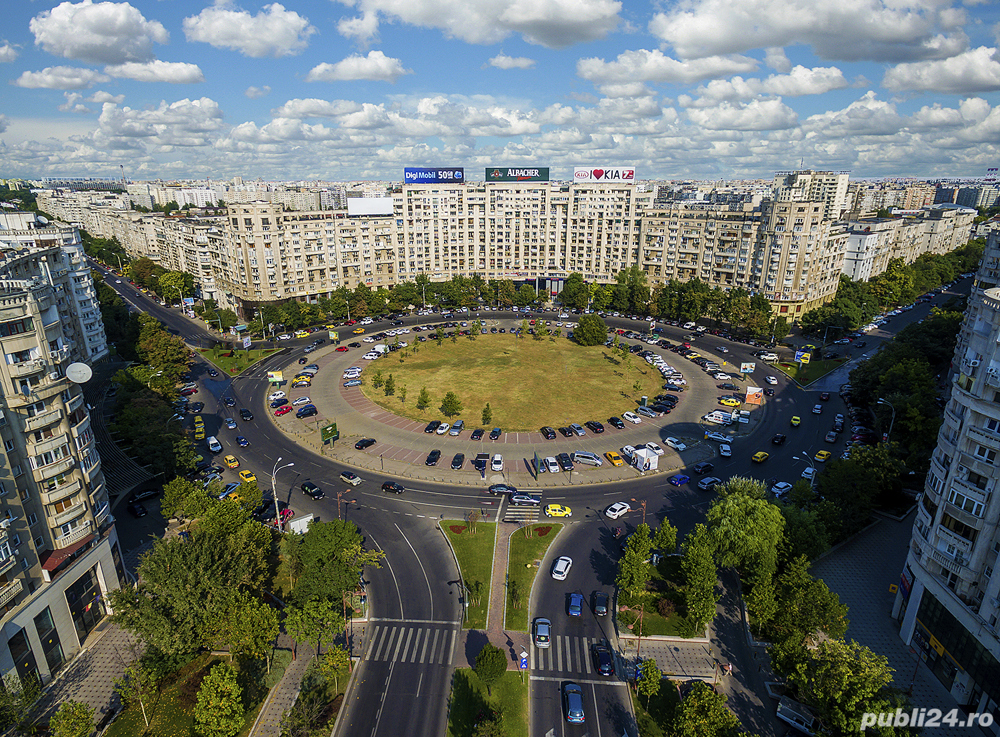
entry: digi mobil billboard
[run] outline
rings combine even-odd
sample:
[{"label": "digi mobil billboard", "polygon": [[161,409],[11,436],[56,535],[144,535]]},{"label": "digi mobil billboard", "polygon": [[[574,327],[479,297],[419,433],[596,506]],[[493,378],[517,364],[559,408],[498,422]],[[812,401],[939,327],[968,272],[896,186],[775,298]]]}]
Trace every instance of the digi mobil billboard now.
[{"label": "digi mobil billboard", "polygon": [[485,174],[485,182],[513,182],[526,181],[545,182],[549,181],[549,168],[529,167],[491,167],[486,169]]},{"label": "digi mobil billboard", "polygon": [[404,183],[408,184],[431,183],[464,183],[464,168],[426,168],[406,167],[404,170]]},{"label": "digi mobil billboard", "polygon": [[579,183],[635,183],[635,167],[574,167],[574,182]]}]

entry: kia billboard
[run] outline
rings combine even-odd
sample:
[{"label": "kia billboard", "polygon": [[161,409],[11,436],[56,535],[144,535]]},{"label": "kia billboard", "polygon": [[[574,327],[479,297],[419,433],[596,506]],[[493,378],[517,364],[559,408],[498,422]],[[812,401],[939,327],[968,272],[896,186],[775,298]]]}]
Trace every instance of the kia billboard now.
[{"label": "kia billboard", "polygon": [[406,167],[404,170],[404,182],[408,184],[425,183],[464,183],[464,168],[418,168]]},{"label": "kia billboard", "polygon": [[636,179],[635,174],[635,169],[630,167],[574,167],[574,182],[581,183],[590,183],[594,182],[605,183],[634,183]]},{"label": "kia billboard", "polygon": [[530,181],[545,182],[549,181],[549,168],[525,167],[491,167],[486,169],[485,176],[485,182],[507,182]]}]

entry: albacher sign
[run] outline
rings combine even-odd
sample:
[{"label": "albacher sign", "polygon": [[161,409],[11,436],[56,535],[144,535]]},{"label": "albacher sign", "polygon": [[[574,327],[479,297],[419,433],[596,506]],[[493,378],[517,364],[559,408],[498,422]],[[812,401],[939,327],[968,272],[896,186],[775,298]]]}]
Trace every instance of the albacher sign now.
[{"label": "albacher sign", "polygon": [[452,167],[446,168],[424,168],[406,167],[404,170],[404,183],[464,183],[464,169]]},{"label": "albacher sign", "polygon": [[500,182],[533,181],[545,182],[549,181],[549,168],[526,168],[504,167],[491,167],[486,169],[485,176],[485,181],[490,182]]},{"label": "albacher sign", "polygon": [[635,183],[635,169],[631,167],[574,167],[574,182],[578,183],[582,182]]}]

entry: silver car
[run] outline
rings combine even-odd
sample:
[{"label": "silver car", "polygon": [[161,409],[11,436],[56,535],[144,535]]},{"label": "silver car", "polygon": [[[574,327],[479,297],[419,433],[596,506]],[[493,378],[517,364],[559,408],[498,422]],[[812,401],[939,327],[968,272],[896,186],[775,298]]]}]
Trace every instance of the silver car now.
[{"label": "silver car", "polygon": [[551,643],[551,623],[549,619],[539,617],[534,620],[533,627],[533,638],[535,646],[539,648],[549,648]]}]

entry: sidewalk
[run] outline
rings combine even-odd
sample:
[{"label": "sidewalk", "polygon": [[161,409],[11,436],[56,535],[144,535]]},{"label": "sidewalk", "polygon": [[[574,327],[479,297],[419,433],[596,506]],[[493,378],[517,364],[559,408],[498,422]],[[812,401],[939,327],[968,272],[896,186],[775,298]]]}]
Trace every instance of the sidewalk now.
[{"label": "sidewalk", "polygon": [[[280,726],[282,718],[293,706],[299,694],[302,679],[315,654],[315,649],[308,645],[299,648],[297,657],[290,663],[278,684],[270,690],[256,721],[248,734],[251,737],[255,735],[270,736],[280,734]],[[277,643],[277,647],[293,650],[296,644],[286,633],[280,633]]]}]

